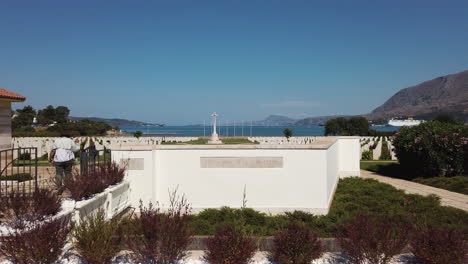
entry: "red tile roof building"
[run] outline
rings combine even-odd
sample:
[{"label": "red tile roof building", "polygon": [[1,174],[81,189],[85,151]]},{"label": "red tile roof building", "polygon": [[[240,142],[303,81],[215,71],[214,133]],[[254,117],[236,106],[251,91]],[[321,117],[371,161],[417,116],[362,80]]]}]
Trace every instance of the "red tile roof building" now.
[{"label": "red tile roof building", "polygon": [[0,88],[0,99],[6,99],[11,101],[22,102],[26,100],[26,97],[16,93]]}]

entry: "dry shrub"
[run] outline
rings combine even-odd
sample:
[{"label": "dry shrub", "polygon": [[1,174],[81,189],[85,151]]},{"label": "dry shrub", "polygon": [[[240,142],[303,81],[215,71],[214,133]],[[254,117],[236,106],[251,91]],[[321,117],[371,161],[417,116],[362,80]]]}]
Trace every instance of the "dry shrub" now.
[{"label": "dry shrub", "polygon": [[114,162],[106,163],[93,169],[90,169],[84,173],[80,174],[75,171],[71,177],[64,177],[63,182],[64,187],[70,191],[71,198],[75,200],[81,200],[89,198],[95,194],[99,193],[103,191],[108,187],[115,184],[120,183],[123,179],[125,175],[125,168],[122,168]]},{"label": "dry shrub", "polygon": [[54,215],[60,211],[61,205],[60,199],[57,193],[43,189],[39,189],[31,194],[26,194],[21,192],[15,191],[10,192],[8,195],[0,199],[0,212],[5,215],[7,219],[12,220],[12,224],[19,228],[25,221],[37,221],[44,220],[47,216]]},{"label": "dry shrub", "polygon": [[424,264],[445,264],[449,263],[454,264],[461,264],[466,263],[466,256],[468,253],[468,238],[467,233],[453,228],[449,229],[446,229],[438,227],[425,227],[423,228],[418,228],[414,233],[411,240],[412,253]]},{"label": "dry shrub", "polygon": [[82,257],[90,264],[108,264],[121,249],[121,241],[118,228],[119,224],[116,219],[106,220],[104,213],[101,209],[97,214],[88,217],[80,222],[80,224],[75,227],[72,233],[74,238],[74,246]]},{"label": "dry shrub", "polygon": [[62,253],[62,249],[65,245],[67,236],[70,230],[70,226],[68,225],[69,219],[68,217],[67,217],[39,223],[31,224],[27,227],[21,230],[16,230],[6,236],[0,236],[0,254],[18,264],[47,264],[54,263]]},{"label": "dry shrub", "polygon": [[298,223],[292,222],[286,228],[278,232],[274,237],[274,246],[269,256],[276,262],[286,264],[308,264],[313,260],[321,257],[323,253],[323,248],[318,236],[307,227]]},{"label": "dry shrub", "polygon": [[356,216],[352,222],[341,227],[338,232],[337,238],[340,245],[349,258],[349,262],[353,264],[385,264],[390,262],[393,257],[401,252],[407,244],[409,235],[406,227],[400,222],[389,217],[377,216],[372,216],[361,214]]},{"label": "dry shrub", "polygon": [[132,252],[131,257],[136,261],[140,262],[149,261],[152,263],[159,263],[163,264],[174,263],[184,257],[186,249],[191,240],[192,232],[188,222],[191,208],[184,196],[179,197],[176,190],[170,196],[170,205],[168,209],[164,211],[157,206],[155,207],[150,203],[148,207],[140,206],[140,216],[131,218],[127,227],[126,245]]},{"label": "dry shrub", "polygon": [[207,249],[205,256],[205,260],[212,264],[246,264],[250,261],[254,254],[256,249],[256,240],[247,234],[243,228],[237,228],[233,226],[225,226],[216,232],[216,234],[208,239],[206,243]]}]

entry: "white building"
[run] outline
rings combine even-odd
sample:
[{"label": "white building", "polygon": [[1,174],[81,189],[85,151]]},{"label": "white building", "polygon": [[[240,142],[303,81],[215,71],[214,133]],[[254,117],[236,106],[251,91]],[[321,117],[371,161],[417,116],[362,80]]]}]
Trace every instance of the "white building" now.
[{"label": "white building", "polygon": [[307,211],[317,214],[327,214],[339,179],[339,177],[360,176],[360,148],[359,137],[323,137],[310,144],[293,145],[182,145],[124,146],[112,149],[112,159],[118,163],[127,166],[130,185],[132,206],[138,208],[141,199],[145,205],[149,202],[158,202],[163,206],[169,205],[169,192],[178,189],[179,194],[184,194],[193,207],[194,213],[207,208],[218,208],[224,206],[238,208],[242,206],[244,190],[249,208],[273,214],[297,210]]}]

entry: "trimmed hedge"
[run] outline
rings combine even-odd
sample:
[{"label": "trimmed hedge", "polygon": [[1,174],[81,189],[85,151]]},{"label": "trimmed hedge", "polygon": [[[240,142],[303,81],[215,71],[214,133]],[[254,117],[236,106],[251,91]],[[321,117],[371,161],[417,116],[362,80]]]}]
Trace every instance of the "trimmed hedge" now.
[{"label": "trimmed hedge", "polygon": [[447,190],[468,195],[468,177],[464,176],[457,176],[453,177],[445,177],[423,178],[417,178],[413,180],[415,182]]}]

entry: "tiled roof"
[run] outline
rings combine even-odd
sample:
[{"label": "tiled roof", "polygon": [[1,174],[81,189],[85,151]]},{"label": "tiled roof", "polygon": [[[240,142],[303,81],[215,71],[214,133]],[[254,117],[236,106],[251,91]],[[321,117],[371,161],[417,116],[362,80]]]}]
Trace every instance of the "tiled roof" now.
[{"label": "tiled roof", "polygon": [[15,101],[21,101],[21,102],[26,100],[26,97],[16,93],[0,88],[0,99],[7,99]]}]

